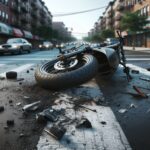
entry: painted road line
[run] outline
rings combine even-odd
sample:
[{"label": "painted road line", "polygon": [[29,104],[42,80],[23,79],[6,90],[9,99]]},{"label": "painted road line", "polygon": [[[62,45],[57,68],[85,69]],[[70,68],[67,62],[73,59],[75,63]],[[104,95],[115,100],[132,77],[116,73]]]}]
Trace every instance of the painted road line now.
[{"label": "painted road line", "polygon": [[21,61],[19,60],[23,61],[28,60],[28,61],[37,60],[42,60],[40,61],[45,60],[52,60],[52,58],[11,58],[9,59],[5,60],[7,59],[2,59],[3,62],[4,60],[7,61]]},{"label": "painted road line", "polygon": [[0,64],[0,67],[4,66],[6,64]]},{"label": "painted road line", "polygon": [[149,61],[150,59],[150,58],[128,58],[125,60],[132,61]]},{"label": "painted road line", "polygon": [[[28,64],[21,66],[17,68],[11,70],[9,71],[14,71],[18,73],[24,70],[29,68],[30,67],[34,65],[35,64]],[[6,72],[2,73],[0,75],[1,76],[5,77],[6,76]]]},{"label": "painted road line", "polygon": [[[110,107],[100,106],[94,105],[96,104],[88,105],[83,105],[91,109],[95,109],[97,112],[83,110],[83,109],[75,111],[74,109],[66,109],[67,108],[72,108],[71,104],[67,104],[63,101],[61,104],[53,106],[54,109],[58,110],[62,108],[65,109],[65,113],[66,117],[68,115],[71,120],[83,117],[87,118],[91,123],[93,128],[88,130],[84,129],[79,129],[81,130],[76,129],[75,124],[71,124],[67,125],[67,130],[61,141],[56,140],[50,135],[43,131],[43,132],[39,140],[37,147],[38,150],[44,150],[49,149],[53,150],[56,149],[71,150],[75,149],[80,150],[105,150],[103,149],[112,150],[131,150],[131,148],[127,139],[113,112]],[[64,91],[58,95],[57,101],[62,100],[69,101],[71,97],[74,98],[77,94],[80,98],[80,95],[84,96],[84,94],[90,98],[90,99],[99,98],[103,96],[101,91],[97,85],[95,80],[91,80],[91,81],[85,84],[80,87],[75,88]],[[103,125],[100,121],[104,121],[108,124],[107,125]],[[48,127],[51,124],[47,124]],[[75,134],[72,134],[73,130]]]},{"label": "painted road line", "polygon": [[131,64],[127,64],[128,67],[134,70],[139,70],[141,74],[147,75],[150,76],[150,72],[148,71],[144,68]]}]

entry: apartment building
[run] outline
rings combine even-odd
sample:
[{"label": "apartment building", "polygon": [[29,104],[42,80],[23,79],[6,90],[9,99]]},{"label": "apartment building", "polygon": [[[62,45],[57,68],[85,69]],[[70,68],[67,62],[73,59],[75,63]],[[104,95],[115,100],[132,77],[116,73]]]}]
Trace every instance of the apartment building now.
[{"label": "apartment building", "polygon": [[[1,28],[0,33],[3,38],[10,36],[23,37],[31,39],[39,39],[38,36],[32,34],[33,29],[37,28],[41,26],[52,26],[52,16],[50,12],[42,0],[0,0],[0,26]],[[7,30],[12,30],[12,31],[8,33]],[[2,39],[2,38],[0,39],[1,41]]]},{"label": "apartment building", "polygon": [[[131,12],[134,12],[139,11],[141,15],[146,16],[147,16],[147,17],[150,22],[150,0],[125,0],[124,3],[124,7]],[[126,46],[127,45],[131,46],[133,42],[133,39],[136,38],[135,43],[136,41],[136,46],[141,47],[150,47],[150,23],[146,25],[145,28],[149,30],[145,32],[140,32],[135,35],[137,36],[133,38],[133,36],[128,33],[128,34],[125,38],[126,42]]]},{"label": "apartment building", "polygon": [[57,21],[59,22],[53,22],[52,24],[52,28],[55,30],[57,30],[59,35],[61,36],[61,35],[63,36],[59,38],[64,41],[64,38],[71,37],[71,31],[69,31],[67,27],[66,28],[64,23],[60,21],[61,22]]},{"label": "apartment building", "polygon": [[[120,30],[120,24],[122,17],[123,16],[125,12],[133,12],[140,11],[140,14],[143,15],[147,16],[149,21],[150,21],[150,0],[114,0],[114,1],[109,3],[102,16],[100,16],[97,22],[98,22],[98,26],[100,30],[107,29],[114,29],[114,31]],[[136,34],[136,46],[150,47],[150,23],[145,26],[148,30],[147,32],[140,32]],[[133,39],[133,35],[125,31],[121,34],[125,37],[126,45],[132,46],[133,40],[135,37]],[[94,25],[94,31],[95,29],[95,23]],[[116,35],[117,37],[117,34]]]}]

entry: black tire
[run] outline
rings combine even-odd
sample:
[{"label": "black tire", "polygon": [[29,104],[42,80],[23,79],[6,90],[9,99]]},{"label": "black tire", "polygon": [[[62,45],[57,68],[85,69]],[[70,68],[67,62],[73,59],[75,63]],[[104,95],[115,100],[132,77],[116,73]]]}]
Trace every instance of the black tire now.
[{"label": "black tire", "polygon": [[10,72],[6,72],[6,78],[9,79],[16,79],[17,77],[17,72],[13,71],[8,71]]},{"label": "black tire", "polygon": [[81,66],[72,70],[70,70],[66,72],[60,72],[56,74],[54,73],[48,72],[51,67],[57,62],[57,59],[54,60],[46,63],[36,69],[35,74],[35,78],[38,84],[44,88],[48,89],[57,90],[63,89],[77,85],[81,84],[89,80],[94,77],[98,70],[98,63],[96,59],[96,58],[91,55],[83,55],[81,59],[82,59],[83,62],[84,60],[84,64]]},{"label": "black tire", "polygon": [[22,54],[23,53],[23,49],[22,46],[19,50],[19,54]]}]

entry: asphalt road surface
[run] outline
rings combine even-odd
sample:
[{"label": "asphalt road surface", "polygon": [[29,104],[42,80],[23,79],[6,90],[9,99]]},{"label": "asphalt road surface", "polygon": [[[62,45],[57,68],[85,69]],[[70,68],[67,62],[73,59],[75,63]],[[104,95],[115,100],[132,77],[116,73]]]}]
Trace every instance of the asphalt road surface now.
[{"label": "asphalt road surface", "polygon": [[[130,149],[130,147],[122,145],[128,145],[128,141],[134,150],[150,150],[150,145],[149,141],[150,137],[150,132],[149,128],[150,124],[149,117],[149,112],[150,107],[149,98],[147,99],[140,98],[136,98],[131,95],[127,94],[127,92],[135,92],[131,86],[136,85],[147,89],[141,89],[148,94],[150,87],[148,82],[138,80],[140,76],[146,76],[139,74],[130,74],[133,76],[133,80],[129,83],[127,82],[125,74],[123,74],[121,66],[120,69],[116,72],[114,76],[110,77],[111,76],[101,77],[97,75],[94,81],[101,90],[105,98],[105,103],[102,102],[102,106],[106,106],[111,109],[104,109],[105,114],[103,119],[109,120],[107,122],[108,128],[100,132],[108,136],[115,135],[116,139],[120,138],[121,140],[116,144],[120,145],[123,149]],[[0,74],[2,75],[6,72],[12,70],[17,71],[18,73],[32,67],[36,67],[39,64],[52,59],[58,55],[58,51],[59,50],[55,49],[50,51],[35,51],[29,54],[13,55],[8,55],[0,56]],[[140,52],[126,51],[127,63],[144,68],[149,68],[150,62],[150,53]],[[108,146],[108,149],[111,150],[111,149],[108,145],[105,147],[111,140],[112,147],[115,148],[115,139],[113,143],[113,136],[108,140],[107,138],[106,143],[104,138],[101,142],[104,142],[104,150]],[[110,130],[110,133],[104,131],[114,128],[112,126],[118,126],[119,123],[121,127],[116,128],[118,132],[122,133],[117,136],[116,129],[114,133],[114,130]],[[123,113],[118,112],[121,108],[127,110]],[[113,124],[109,128],[109,121]],[[115,116],[118,120],[111,119]],[[29,76],[27,81],[30,82],[30,78]],[[7,95],[6,91],[3,93]],[[21,91],[25,93],[26,95],[26,91]],[[89,83],[88,86],[92,86]],[[32,90],[36,93],[37,91]],[[38,99],[38,94],[36,98]],[[1,131],[3,129],[0,129],[0,133]],[[124,136],[125,133],[126,138]],[[121,145],[119,142],[121,141]],[[118,150],[120,149],[118,146]],[[103,108],[100,109],[103,110]]]}]

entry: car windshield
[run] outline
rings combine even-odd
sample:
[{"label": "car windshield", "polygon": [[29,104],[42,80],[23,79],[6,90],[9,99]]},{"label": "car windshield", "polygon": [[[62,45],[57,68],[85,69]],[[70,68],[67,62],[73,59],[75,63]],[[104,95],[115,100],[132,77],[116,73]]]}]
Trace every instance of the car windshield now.
[{"label": "car windshield", "polygon": [[18,43],[22,43],[22,40],[20,39],[8,39],[7,42],[9,44]]}]

